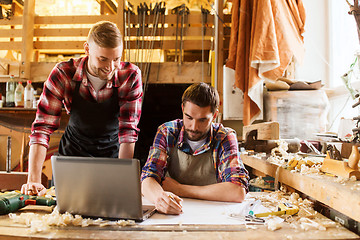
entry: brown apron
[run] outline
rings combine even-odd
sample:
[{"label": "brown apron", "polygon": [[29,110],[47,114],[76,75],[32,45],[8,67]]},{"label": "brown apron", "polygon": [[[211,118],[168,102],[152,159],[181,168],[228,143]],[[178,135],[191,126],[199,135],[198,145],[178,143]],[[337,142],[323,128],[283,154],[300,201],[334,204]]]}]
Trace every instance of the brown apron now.
[{"label": "brown apron", "polygon": [[195,156],[185,153],[176,147],[171,149],[168,159],[168,169],[167,176],[169,176],[177,181],[182,184],[202,186],[217,183],[216,172],[214,166],[213,160],[212,151],[210,150],[202,154]]}]

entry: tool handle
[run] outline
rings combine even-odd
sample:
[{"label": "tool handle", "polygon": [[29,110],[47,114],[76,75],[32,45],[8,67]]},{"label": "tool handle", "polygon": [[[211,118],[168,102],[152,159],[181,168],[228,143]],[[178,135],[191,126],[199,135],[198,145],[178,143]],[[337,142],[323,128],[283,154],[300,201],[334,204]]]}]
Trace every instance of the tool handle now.
[{"label": "tool handle", "polygon": [[255,214],[255,217],[266,217],[272,215],[280,216],[286,214],[286,211],[278,211],[274,212],[267,212],[263,213]]}]

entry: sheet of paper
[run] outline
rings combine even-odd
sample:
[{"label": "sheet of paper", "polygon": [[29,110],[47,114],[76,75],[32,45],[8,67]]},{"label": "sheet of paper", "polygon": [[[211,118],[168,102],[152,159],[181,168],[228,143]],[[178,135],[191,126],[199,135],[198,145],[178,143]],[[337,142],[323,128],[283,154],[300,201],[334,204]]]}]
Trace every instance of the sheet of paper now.
[{"label": "sheet of paper", "polygon": [[[209,201],[192,199],[188,199],[184,198],[183,205],[183,213],[179,215],[168,215],[157,213],[150,218],[141,223],[141,225],[152,225],[171,224],[175,225],[184,224],[211,224],[215,225],[218,224],[222,225],[235,224],[244,224],[245,222],[241,216],[245,216],[242,214],[244,213],[248,214],[249,204],[255,200],[251,199],[249,194],[243,203],[233,203],[225,202]],[[231,214],[237,217],[230,217]]]}]

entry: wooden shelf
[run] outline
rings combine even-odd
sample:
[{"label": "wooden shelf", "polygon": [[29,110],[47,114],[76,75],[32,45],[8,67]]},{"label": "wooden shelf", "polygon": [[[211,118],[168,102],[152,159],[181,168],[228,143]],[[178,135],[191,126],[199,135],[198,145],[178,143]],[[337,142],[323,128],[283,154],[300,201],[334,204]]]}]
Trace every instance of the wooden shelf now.
[{"label": "wooden shelf", "polygon": [[347,182],[345,185],[334,181],[335,177],[324,175],[312,174],[302,175],[296,172],[292,172],[258,157],[242,154],[241,158],[244,164],[250,167],[275,178],[276,176],[276,172],[278,169],[278,181],[287,185],[315,199],[340,212],[357,221],[360,221],[360,191],[354,191],[352,188],[359,183],[358,181],[354,182]]},{"label": "wooden shelf", "polygon": [[[31,131],[31,126],[35,118],[36,113],[37,109],[8,107],[2,108],[0,108],[0,125],[4,126],[5,127],[16,131],[30,133]],[[58,130],[54,133],[62,133],[64,130],[66,126],[69,119],[70,114],[69,116],[63,108],[61,119],[60,126]]]}]

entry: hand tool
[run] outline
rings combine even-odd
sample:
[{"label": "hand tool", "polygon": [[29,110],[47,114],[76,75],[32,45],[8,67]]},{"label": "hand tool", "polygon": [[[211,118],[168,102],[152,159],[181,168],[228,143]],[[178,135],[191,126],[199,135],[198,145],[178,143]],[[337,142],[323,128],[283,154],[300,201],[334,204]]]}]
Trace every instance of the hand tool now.
[{"label": "hand tool", "polygon": [[[243,127],[243,132],[244,148],[247,150],[253,150],[256,152],[261,152],[270,153],[273,148],[278,147],[279,133],[279,123],[275,122],[265,122],[263,123],[254,124]],[[292,152],[295,153],[299,151],[300,147],[300,140],[296,139],[281,139],[288,143],[288,152]]]},{"label": "hand tool", "polygon": [[178,73],[180,76],[181,72],[181,67],[183,59],[183,54],[184,46],[183,48],[184,41],[183,39],[184,37],[186,26],[188,15],[190,13],[189,8],[184,5],[186,4],[183,4],[181,10],[180,9],[181,23],[181,28],[180,45],[179,59],[178,66]]},{"label": "hand tool", "polygon": [[270,212],[261,213],[255,214],[255,217],[266,217],[270,215],[274,215],[279,216],[286,214],[287,215],[294,215],[298,213],[299,209],[298,207],[290,203],[283,203],[278,206],[278,211]]},{"label": "hand tool", "polygon": [[248,214],[250,215],[246,215],[245,217],[246,225],[250,225],[263,224],[265,223],[265,220],[261,218]]},{"label": "hand tool", "polygon": [[178,6],[174,8],[171,11],[172,14],[176,14],[176,30],[175,47],[175,57],[174,61],[176,62],[178,61],[177,57],[178,43],[178,35],[179,19],[179,12],[181,11],[179,11],[182,6]]},{"label": "hand tool", "polygon": [[1,194],[0,195],[0,215],[2,215],[15,212],[24,207],[28,205],[40,205],[49,206],[56,205],[56,201],[54,199],[45,197],[37,196],[32,196],[23,194],[13,191],[14,192],[9,192]]}]

